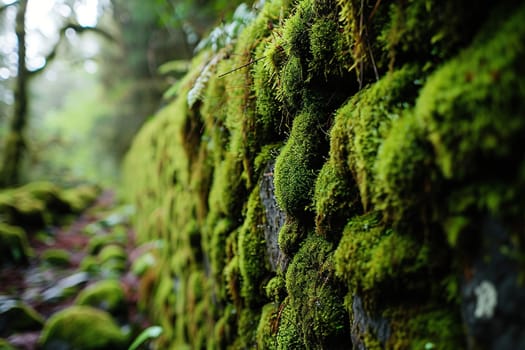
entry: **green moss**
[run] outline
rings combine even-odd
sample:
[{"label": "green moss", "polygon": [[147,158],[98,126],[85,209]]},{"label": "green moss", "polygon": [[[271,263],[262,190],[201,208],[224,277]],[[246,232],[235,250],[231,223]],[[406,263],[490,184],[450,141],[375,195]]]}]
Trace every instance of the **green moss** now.
[{"label": "green moss", "polygon": [[119,328],[110,315],[103,311],[86,306],[72,306],[56,313],[47,321],[39,340],[40,347],[45,350],[55,349],[65,346],[69,348],[88,350],[95,349],[99,350],[124,349],[127,342],[126,337]]},{"label": "green moss", "polygon": [[287,217],[285,223],[281,228],[279,232],[278,240],[278,244],[280,248],[286,255],[291,256],[296,253],[299,248],[301,242],[306,236],[305,228],[300,225],[298,220]]},{"label": "green moss", "polygon": [[404,307],[385,311],[384,316],[390,320],[391,328],[391,335],[384,347],[391,349],[422,349],[426,348],[439,349],[456,349],[465,348],[464,337],[460,319],[458,314],[441,308],[434,308],[432,305],[417,309]]},{"label": "green moss", "polygon": [[277,336],[277,350],[298,349],[306,348],[302,332],[297,313],[293,309],[289,302],[289,299],[286,299],[281,306],[281,314],[277,316],[277,318],[279,325]]},{"label": "green moss", "polygon": [[262,309],[261,315],[257,329],[257,349],[264,349],[273,350],[277,349],[277,338],[276,338],[278,327],[278,321],[277,319],[279,310],[277,304],[270,303],[272,304],[266,304]]},{"label": "green moss", "polygon": [[294,56],[289,57],[280,73],[280,85],[276,92],[277,96],[276,97],[278,101],[284,104],[284,109],[286,114],[293,115],[299,110],[302,105],[302,90],[305,85],[305,81],[307,77],[303,70],[302,64],[300,59]]},{"label": "green moss", "polygon": [[222,349],[226,349],[229,345],[233,343],[236,336],[236,325],[237,327],[236,311],[231,304],[226,306],[220,319],[215,323],[214,332],[214,339],[218,348]]},{"label": "green moss", "polygon": [[61,196],[71,207],[74,212],[79,212],[85,209],[94,202],[102,190],[98,186],[92,185],[82,185],[77,187],[69,189],[63,191]]},{"label": "green moss", "polygon": [[250,196],[248,203],[248,207],[243,227],[239,230],[239,268],[241,276],[241,294],[245,301],[250,305],[257,305],[264,299],[263,286],[263,280],[268,274],[269,268],[266,256],[266,246],[264,236],[264,226],[266,223],[266,218],[259,194],[259,186],[256,186]]},{"label": "green moss", "polygon": [[[449,61],[432,75],[422,90],[415,109],[416,117],[429,128],[429,138],[436,153],[436,159],[441,171],[446,178],[458,180],[504,176],[516,172],[510,160],[520,156],[517,152],[525,126],[525,121],[515,115],[521,115],[525,112],[523,104],[515,102],[522,99],[525,89],[525,84],[521,73],[521,64],[525,55],[525,46],[521,39],[525,33],[525,29],[522,24],[525,19],[525,7],[520,6],[512,15],[500,23],[487,26],[472,46],[465,50],[456,58]],[[486,168],[486,164],[491,164],[490,170]]]},{"label": "green moss", "polygon": [[238,336],[234,344],[234,349],[244,349],[253,348],[257,345],[256,333],[260,318],[260,312],[247,308],[240,310],[238,322]]},{"label": "green moss", "polygon": [[32,249],[30,248],[26,233],[23,228],[9,225],[4,223],[0,223],[0,249],[1,257],[0,262],[3,264],[8,262],[15,263],[27,263],[29,258],[33,255]]},{"label": "green moss", "polygon": [[303,219],[311,210],[314,184],[321,165],[321,161],[327,145],[326,134],[322,128],[325,121],[323,113],[313,105],[305,109],[295,118],[290,136],[286,144],[277,159],[274,172],[275,194],[277,202],[282,210],[289,215]]},{"label": "green moss", "polygon": [[267,298],[275,303],[282,303],[286,295],[286,288],[284,276],[278,273],[278,275],[269,280],[265,288]]},{"label": "green moss", "polygon": [[378,153],[375,167],[377,182],[375,203],[377,208],[383,209],[387,220],[397,222],[404,220],[415,222],[424,218],[429,207],[434,203],[433,198],[439,190],[440,183],[438,174],[436,174],[434,161],[431,147],[425,139],[425,131],[411,112],[393,124],[389,134]]},{"label": "green moss", "polygon": [[70,264],[70,254],[68,251],[61,249],[49,249],[45,251],[44,251],[41,256],[42,260],[51,265],[60,266],[69,266]]},{"label": "green moss", "polygon": [[347,62],[350,62],[349,52],[345,49],[343,37],[342,33],[339,29],[339,23],[332,18],[319,18],[311,25],[310,40],[310,47],[312,59],[309,63],[309,73],[323,78],[327,81],[331,78],[342,76],[346,69]]},{"label": "green moss", "polygon": [[[383,287],[389,285],[387,293],[394,294],[397,288],[406,291],[420,285],[416,280],[425,274],[425,269],[429,263],[429,247],[419,243],[411,237],[386,228],[381,223],[378,213],[371,213],[358,217],[354,217],[345,228],[342,239],[335,252],[335,267],[337,274],[345,280],[349,289],[353,293],[364,291],[380,293]],[[418,272],[421,276],[417,277]]]},{"label": "green moss", "polygon": [[285,111],[282,110],[282,106],[279,101],[277,92],[281,85],[280,75],[279,74],[283,67],[286,61],[286,56],[284,48],[284,43],[279,36],[272,36],[269,42],[264,42],[258,47],[256,55],[257,62],[254,65],[253,71],[254,83],[254,88],[256,100],[256,111],[260,118],[270,122],[278,127],[273,130],[281,132],[285,131],[284,118]]},{"label": "green moss", "polygon": [[0,338],[0,350],[16,350],[16,348],[11,345],[7,340],[3,339]]},{"label": "green moss", "polygon": [[1,332],[4,335],[9,335],[31,331],[36,331],[42,329],[44,322],[44,317],[29,305],[18,300],[10,299],[1,296],[0,323],[2,325]]},{"label": "green moss", "polygon": [[110,235],[104,233],[100,233],[92,237],[89,241],[87,248],[87,252],[92,255],[97,255],[105,246],[113,244],[117,244],[117,240],[115,240],[115,238]]},{"label": "green moss", "polygon": [[302,335],[304,343],[313,348],[338,348],[349,339],[347,315],[343,306],[343,291],[335,281],[332,251],[332,245],[319,236],[313,235],[306,239],[288,267],[286,275],[286,285],[289,295],[289,305]]},{"label": "green moss", "polygon": [[226,288],[228,295],[231,299],[237,310],[241,308],[242,302],[240,291],[240,280],[239,259],[236,254],[227,264],[224,269],[224,279],[226,284]]},{"label": "green moss", "polygon": [[97,255],[99,260],[102,264],[111,260],[122,261],[126,261],[127,259],[127,255],[125,250],[122,246],[115,244],[109,244],[111,245],[104,246]]},{"label": "green moss", "polygon": [[213,181],[209,198],[209,206],[223,215],[231,218],[236,221],[240,217],[243,204],[246,194],[246,189],[244,181],[240,175],[242,172],[242,160],[232,153],[228,153],[226,157],[215,170]]},{"label": "green moss", "polygon": [[216,283],[216,286],[219,290],[219,295],[224,298],[225,296],[225,292],[223,274],[227,259],[226,241],[233,227],[231,220],[227,219],[222,219],[216,222],[213,222],[212,232],[212,236],[210,240],[210,251],[209,255],[210,257],[211,271]]},{"label": "green moss", "polygon": [[334,160],[330,160],[325,163],[320,172],[315,183],[314,199],[316,212],[316,231],[328,239],[337,241],[340,237],[341,231],[351,215],[361,211],[361,206],[360,199],[357,187],[353,181],[344,164],[337,164]]},{"label": "green moss", "polygon": [[75,300],[75,304],[89,306],[104,310],[115,316],[123,315],[126,308],[126,301],[123,287],[118,280],[109,279],[107,280],[102,280],[90,285],[79,293]]}]

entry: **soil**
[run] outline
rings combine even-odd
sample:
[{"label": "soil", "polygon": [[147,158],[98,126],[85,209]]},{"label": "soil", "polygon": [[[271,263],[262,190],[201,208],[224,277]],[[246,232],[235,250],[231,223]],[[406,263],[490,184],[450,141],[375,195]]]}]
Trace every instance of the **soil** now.
[{"label": "soil", "polygon": [[[71,224],[63,227],[47,227],[45,234],[30,234],[30,244],[35,253],[26,266],[0,266],[0,296],[6,296],[20,300],[31,306],[47,319],[52,314],[69,306],[73,303],[79,291],[91,283],[100,280],[100,276],[89,274],[79,270],[80,263],[88,253],[87,248],[91,236],[85,230],[87,226],[99,222],[107,217],[116,206],[115,194],[110,191],[104,191],[92,206],[76,217],[72,218]],[[128,304],[128,318],[125,323],[133,329],[147,327],[148,323],[144,316],[139,313],[136,307],[138,279],[129,271],[132,261],[127,261],[127,270],[119,278],[125,291]],[[7,339],[11,344],[21,350],[31,350],[35,349],[41,331],[12,334]],[[65,266],[56,266],[43,262],[42,255],[47,249],[63,249],[70,253],[69,264]],[[134,231],[128,223],[125,224],[127,237],[125,248],[129,260],[138,255],[134,249]],[[60,291],[57,287],[68,283],[75,287],[76,292],[68,297],[59,296]]]}]

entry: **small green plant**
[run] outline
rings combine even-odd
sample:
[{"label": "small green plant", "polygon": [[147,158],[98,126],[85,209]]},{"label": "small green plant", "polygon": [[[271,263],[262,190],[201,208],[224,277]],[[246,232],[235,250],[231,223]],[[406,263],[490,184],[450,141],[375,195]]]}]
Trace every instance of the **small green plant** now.
[{"label": "small green plant", "polygon": [[150,326],[142,331],[135,339],[128,349],[129,350],[135,350],[146,341],[150,339],[154,339],[159,337],[162,333],[163,332],[163,328],[159,326]]}]

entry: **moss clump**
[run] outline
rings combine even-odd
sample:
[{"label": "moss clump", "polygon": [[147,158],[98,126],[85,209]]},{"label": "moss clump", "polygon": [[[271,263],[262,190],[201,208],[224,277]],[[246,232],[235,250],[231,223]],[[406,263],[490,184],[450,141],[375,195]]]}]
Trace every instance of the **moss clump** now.
[{"label": "moss clump", "polygon": [[284,224],[279,232],[278,240],[278,244],[280,248],[286,255],[291,256],[296,253],[299,248],[301,242],[306,236],[305,228],[300,225],[298,220],[294,219],[288,217]]},{"label": "moss clump", "polygon": [[277,349],[277,340],[276,336],[278,328],[278,304],[266,304],[262,309],[260,320],[257,329],[257,349],[264,349],[273,350]]},{"label": "moss clump", "polygon": [[[286,275],[286,285],[289,295],[290,315],[298,328],[303,342],[307,347],[332,348],[341,348],[349,339],[347,315],[343,306],[343,290],[335,283],[334,276],[332,245],[319,236],[313,235],[306,239],[288,267]],[[281,340],[279,348],[290,348],[290,344],[284,344]]]},{"label": "moss clump", "polygon": [[1,256],[0,263],[27,263],[29,258],[33,255],[32,249],[30,248],[26,233],[23,228],[9,225],[4,223],[0,223],[0,250]]},{"label": "moss clump", "polygon": [[312,105],[304,110],[295,118],[290,136],[286,144],[277,159],[274,172],[275,194],[277,202],[282,210],[289,215],[299,218],[304,218],[311,210],[314,184],[321,165],[322,158],[326,151],[327,145],[326,133],[323,129],[323,123],[326,123],[323,113]]},{"label": "moss clump", "polygon": [[1,306],[0,311],[0,335],[5,336],[28,331],[40,330],[44,323],[44,317],[30,306],[18,300],[10,299],[1,296],[0,303]]},{"label": "moss clump", "polygon": [[280,273],[269,280],[265,288],[267,298],[275,303],[281,303],[284,299],[286,295],[286,288],[284,276],[283,277]]},{"label": "moss clump", "polygon": [[525,110],[522,103],[518,103],[523,97],[525,86],[521,67],[525,54],[525,46],[522,39],[525,34],[525,29],[522,24],[525,19],[525,7],[521,6],[512,16],[501,23],[488,25],[487,30],[481,33],[473,45],[464,51],[456,58],[449,61],[431,76],[422,91],[415,110],[417,119],[429,127],[429,138],[436,153],[436,159],[441,171],[446,178],[457,180],[503,177],[516,173],[516,163],[510,160],[521,157],[518,150],[525,127],[525,119],[515,117],[524,114]]},{"label": "moss clump", "polygon": [[39,346],[44,350],[50,350],[65,347],[74,349],[91,350],[98,350],[125,349],[127,342],[126,336],[119,328],[109,314],[101,310],[86,306],[72,306],[56,313],[47,321],[45,325],[39,340]]},{"label": "moss clump", "polygon": [[259,194],[259,186],[256,186],[252,192],[248,201],[248,207],[243,227],[239,230],[239,268],[241,275],[241,294],[245,301],[250,305],[255,305],[259,304],[264,300],[263,285],[264,278],[268,275],[269,267],[268,261],[266,257],[266,245],[264,235],[264,226],[266,223],[266,218]]},{"label": "moss clump", "polygon": [[119,281],[111,279],[107,280],[102,280],[90,285],[79,293],[75,300],[75,304],[80,305],[84,305],[94,307],[108,312],[115,316],[121,316],[126,308],[126,301],[123,288]]},{"label": "moss clump", "polygon": [[44,251],[41,256],[42,260],[51,265],[58,266],[69,266],[70,264],[70,254],[68,251],[61,249],[49,249],[45,251]]},{"label": "moss clump", "polygon": [[[362,291],[376,293],[384,292],[393,295],[399,289],[406,291],[412,288],[417,288],[420,284],[415,281],[424,276],[425,268],[429,263],[429,251],[427,246],[419,243],[409,236],[401,234],[385,227],[381,223],[379,214],[375,212],[358,217],[354,217],[346,226],[340,243],[335,251],[335,267],[337,274],[345,280],[351,293],[358,293]],[[410,283],[413,278],[414,283]],[[421,276],[417,277],[418,272]]]},{"label": "moss clump", "polygon": [[110,244],[103,247],[99,252],[97,256],[101,264],[111,261],[120,261],[125,262],[127,259],[127,254],[125,250],[122,246],[115,244]]},{"label": "moss clump", "polygon": [[378,153],[375,169],[376,170],[377,186],[375,202],[377,208],[383,209],[387,220],[397,222],[404,220],[408,222],[412,221],[412,226],[423,218],[428,216],[428,208],[434,203],[433,199],[440,186],[439,175],[436,174],[433,153],[430,145],[425,138],[425,132],[412,113],[409,113],[393,124],[389,134]]},{"label": "moss clump", "polygon": [[337,164],[332,158],[324,164],[316,180],[315,185],[314,199],[316,212],[316,231],[328,239],[336,241],[340,238],[341,232],[348,219],[353,214],[361,212],[361,205],[358,190],[350,175],[343,164]]},{"label": "moss clump", "polygon": [[430,305],[421,308],[417,308],[404,307],[387,310],[382,314],[390,320],[392,330],[391,335],[384,346],[389,349],[442,349],[449,350],[465,348],[466,345],[459,315],[458,313],[446,310],[441,307],[437,307]]},{"label": "moss clump", "polygon": [[281,350],[306,348],[306,346],[301,327],[298,322],[297,315],[289,303],[288,297],[281,306],[281,314],[278,318],[279,326],[277,336],[277,349]]}]

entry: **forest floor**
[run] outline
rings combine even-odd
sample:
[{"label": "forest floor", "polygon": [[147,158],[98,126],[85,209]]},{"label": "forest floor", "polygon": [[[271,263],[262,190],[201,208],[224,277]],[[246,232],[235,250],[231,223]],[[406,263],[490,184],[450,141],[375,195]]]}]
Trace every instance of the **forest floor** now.
[{"label": "forest floor", "polygon": [[[105,278],[117,278],[125,292],[127,319],[120,323],[132,328],[143,328],[147,326],[146,318],[137,311],[137,295],[138,281],[136,276],[130,271],[132,263],[138,255],[134,245],[134,232],[129,222],[129,217],[116,210],[118,206],[114,192],[104,191],[92,205],[77,217],[73,218],[69,225],[62,227],[52,227],[43,232],[30,236],[29,242],[34,253],[28,264],[0,266],[0,298],[4,299],[11,298],[22,301],[47,319],[53,314],[74,304],[79,292],[86,287]],[[118,243],[125,251],[127,260],[121,269],[116,273],[107,270],[87,271],[83,263],[88,255],[93,255],[94,246],[89,242],[96,236],[110,235],[118,225],[120,238]],[[8,342],[20,350],[31,350],[36,349],[41,330],[37,330],[5,335]],[[60,250],[69,253],[68,259],[59,263],[44,257],[51,251]]]}]

